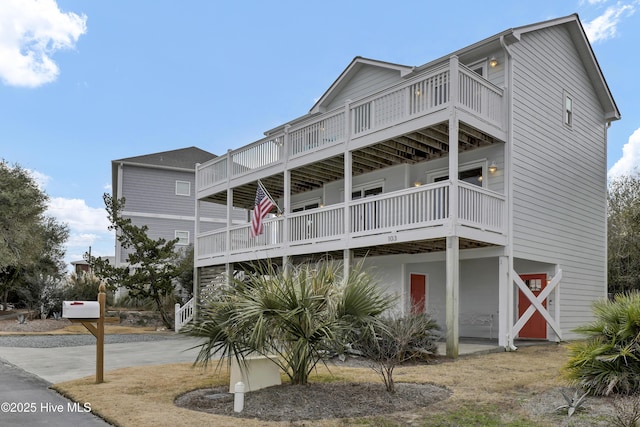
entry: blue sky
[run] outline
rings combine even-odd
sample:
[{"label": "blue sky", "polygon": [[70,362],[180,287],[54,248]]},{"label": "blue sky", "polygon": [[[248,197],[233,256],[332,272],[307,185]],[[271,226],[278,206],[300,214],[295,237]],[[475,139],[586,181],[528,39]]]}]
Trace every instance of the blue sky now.
[{"label": "blue sky", "polygon": [[509,28],[578,13],[586,29],[597,58],[623,117],[609,128],[608,164],[611,176],[631,173],[640,162],[640,84],[637,76],[640,36],[640,0],[539,0],[464,2],[455,3],[408,0],[398,3],[374,0],[277,1],[147,0],[126,1],[46,0],[0,0],[0,158],[31,170],[51,198],[49,213],[71,227],[66,260],[78,260],[91,245],[93,255],[113,255],[114,239],[108,230],[102,195],[111,191],[110,160],[192,146],[219,154],[260,139],[263,132],[306,113],[356,55],[406,65],[420,65]]}]

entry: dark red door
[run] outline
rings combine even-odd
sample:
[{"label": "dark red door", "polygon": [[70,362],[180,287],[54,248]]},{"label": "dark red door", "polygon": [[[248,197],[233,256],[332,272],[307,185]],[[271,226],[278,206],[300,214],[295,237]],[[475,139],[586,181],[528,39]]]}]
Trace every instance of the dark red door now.
[{"label": "dark red door", "polygon": [[410,293],[411,313],[423,313],[426,308],[426,276],[421,274],[410,274]]},{"label": "dark red door", "polygon": [[[537,338],[546,339],[547,324],[541,313],[536,310],[532,316],[522,328],[519,333],[519,338]],[[546,286],[547,279],[545,274],[529,274],[520,276],[527,286],[533,293],[537,297]],[[529,300],[522,291],[519,291],[518,304],[518,312],[520,318],[531,304]],[[546,299],[541,304],[546,308],[547,306]]]}]

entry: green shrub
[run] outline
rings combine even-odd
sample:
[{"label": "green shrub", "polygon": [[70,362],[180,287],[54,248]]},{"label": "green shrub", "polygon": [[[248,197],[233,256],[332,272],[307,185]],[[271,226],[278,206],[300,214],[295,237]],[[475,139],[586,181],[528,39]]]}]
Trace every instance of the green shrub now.
[{"label": "green shrub", "polygon": [[638,393],[640,389],[640,293],[634,292],[626,295],[621,294],[616,296],[614,300],[604,300],[593,303],[593,309],[596,320],[591,323],[575,330],[586,336],[586,340],[574,343],[570,347],[570,358],[565,367],[566,375],[570,381],[595,395],[626,394]]},{"label": "green shrub", "polygon": [[391,393],[395,392],[393,373],[396,367],[408,361],[426,360],[434,356],[437,352],[438,326],[427,313],[416,313],[403,317],[386,317],[377,322],[358,339],[354,344],[354,348],[371,361],[373,370],[381,376],[385,384],[386,389]]},{"label": "green shrub", "polygon": [[199,320],[187,326],[181,332],[205,339],[196,361],[205,363],[213,357],[244,359],[247,355],[255,353],[271,358],[289,378],[292,384],[307,384],[309,372],[336,347],[336,343],[351,330],[371,324],[378,316],[392,305],[393,300],[382,294],[370,276],[357,267],[351,270],[347,278],[342,277],[342,267],[339,263],[321,262],[317,264],[304,264],[291,268],[287,271],[277,271],[271,266],[266,268],[258,267],[256,271],[231,280],[231,286],[221,286],[215,295],[209,297],[205,306],[201,308]]}]

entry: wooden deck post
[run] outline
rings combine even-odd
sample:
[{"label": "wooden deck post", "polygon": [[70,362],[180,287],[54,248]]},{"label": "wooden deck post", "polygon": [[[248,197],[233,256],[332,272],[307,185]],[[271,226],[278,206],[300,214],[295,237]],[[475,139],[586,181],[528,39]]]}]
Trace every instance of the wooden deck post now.
[{"label": "wooden deck post", "polygon": [[104,374],[104,323],[105,317],[106,295],[104,282],[99,285],[98,301],[100,308],[100,316],[97,321],[96,350],[96,384],[99,384],[103,382]]},{"label": "wooden deck post", "polygon": [[119,322],[119,317],[105,317],[106,307],[106,288],[103,282],[99,286],[99,291],[97,299],[99,304],[99,316],[97,319],[91,318],[70,318],[69,321],[76,323],[81,323],[90,332],[96,337],[96,385],[104,382],[104,326],[105,322]]}]

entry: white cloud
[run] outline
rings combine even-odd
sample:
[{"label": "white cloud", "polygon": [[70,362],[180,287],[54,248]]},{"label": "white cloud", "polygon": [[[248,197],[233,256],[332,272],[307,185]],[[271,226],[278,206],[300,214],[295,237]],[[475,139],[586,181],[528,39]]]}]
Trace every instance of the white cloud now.
[{"label": "white cloud", "polygon": [[16,86],[35,87],[54,81],[59,73],[59,68],[51,57],[56,51],[63,49],[72,49],[80,36],[86,32],[86,15],[81,15],[61,12],[55,0],[3,0],[0,9],[0,77],[7,85]]},{"label": "white cloud", "polygon": [[615,178],[624,175],[630,175],[634,174],[640,170],[640,128],[637,128],[629,138],[627,143],[623,147],[623,155],[611,168],[608,173],[610,178]]},{"label": "white cloud", "polygon": [[84,200],[78,199],[69,199],[58,197],[50,199],[47,213],[56,218],[59,222],[68,224],[72,233],[75,231],[81,233],[89,233],[93,232],[102,233],[107,232],[107,228],[110,224],[108,220],[106,212],[104,208],[93,208],[88,206]]},{"label": "white cloud", "polygon": [[38,171],[32,170],[27,170],[32,179],[33,179],[39,188],[44,191],[48,184],[51,179],[49,176],[42,173]]},{"label": "white cloud", "polygon": [[[617,27],[623,17],[632,15],[634,13],[637,2],[626,4],[619,2],[612,6],[608,7],[603,14],[588,22],[584,22],[584,28],[588,38],[591,43],[612,38],[617,34]],[[598,3],[594,1],[589,2],[592,4]]]},{"label": "white cloud", "polygon": [[69,225],[69,238],[66,244],[66,254],[65,259],[67,263],[83,259],[83,254],[91,249],[93,256],[114,256],[115,233],[108,230],[109,223],[105,208],[93,208],[87,205],[85,201],[80,199],[69,199],[57,197],[49,200],[47,215],[54,217],[60,223]]}]

